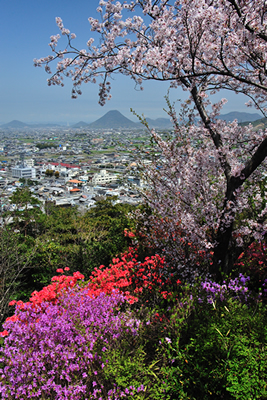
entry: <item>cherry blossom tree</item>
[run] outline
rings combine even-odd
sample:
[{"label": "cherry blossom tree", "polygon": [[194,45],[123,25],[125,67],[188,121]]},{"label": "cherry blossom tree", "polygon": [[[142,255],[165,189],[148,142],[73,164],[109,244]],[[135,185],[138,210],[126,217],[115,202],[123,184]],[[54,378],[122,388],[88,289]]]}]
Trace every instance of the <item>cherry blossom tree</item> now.
[{"label": "cherry blossom tree", "polygon": [[[58,49],[59,34],[51,37],[52,55],[35,61],[36,66],[44,65],[50,75],[48,85],[64,85],[63,77],[70,77],[73,82],[72,97],[76,98],[81,92],[81,85],[88,82],[99,83],[99,101],[103,106],[110,97],[110,76],[117,73],[129,76],[141,90],[143,80],[169,81],[172,88],[183,87],[201,120],[201,125],[192,125],[187,128],[175,128],[180,141],[187,135],[187,147],[178,146],[176,161],[179,165],[186,160],[181,169],[184,175],[175,174],[180,193],[185,189],[183,181],[191,182],[191,187],[200,179],[204,194],[210,198],[205,204],[210,211],[202,221],[196,215],[203,215],[203,208],[192,207],[194,196],[187,198],[187,212],[182,211],[181,199],[178,195],[173,203],[164,202],[164,192],[157,190],[161,195],[161,208],[157,210],[164,218],[167,209],[173,207],[178,219],[183,223],[182,230],[185,240],[189,241],[192,231],[200,238],[197,242],[211,248],[213,255],[210,270],[219,280],[223,273],[228,273],[233,263],[233,249],[237,240],[234,235],[237,217],[240,218],[242,208],[247,206],[254,184],[267,153],[267,139],[265,131],[256,133],[249,128],[239,128],[236,123],[228,125],[218,119],[220,104],[211,105],[209,96],[224,88],[248,96],[248,105],[254,105],[266,116],[267,70],[267,42],[266,21],[267,9],[265,0],[146,0],[124,1],[100,0],[98,9],[99,19],[89,18],[91,30],[99,34],[100,42],[96,47],[92,38],[88,40],[86,49],[78,50],[74,44],[75,35],[65,28],[61,19],[55,18],[61,34],[67,37],[67,45],[62,51]],[[243,226],[243,236],[255,232],[259,235],[259,225],[264,229],[265,209],[261,209],[258,220]],[[154,135],[166,156],[174,144],[168,145]],[[166,176],[178,172],[174,163],[170,171],[165,167]],[[155,168],[150,180],[161,182]],[[57,62],[56,72],[52,73],[50,66],[53,61]],[[194,170],[197,165],[198,171],[194,178]],[[201,140],[196,147],[198,135]],[[171,111],[174,122],[176,117]]]},{"label": "cherry blossom tree", "polygon": [[[221,164],[220,154],[216,148],[207,131],[201,124],[195,124],[185,121],[182,125],[176,115],[174,109],[170,106],[169,114],[174,122],[174,131],[168,139],[164,139],[153,130],[149,130],[154,143],[151,152],[151,164],[147,165],[147,155],[145,150],[143,161],[141,156],[141,172],[145,181],[149,182],[149,187],[143,191],[147,203],[154,212],[143,214],[137,209],[136,216],[140,221],[138,229],[146,239],[146,243],[154,249],[163,253],[170,264],[178,266],[180,276],[186,280],[190,277],[209,272],[214,275],[220,280],[222,276],[220,269],[224,254],[221,250],[225,241],[229,239],[228,246],[225,252],[227,256],[228,268],[224,272],[229,272],[235,261],[244,249],[254,240],[263,240],[266,228],[266,193],[265,188],[267,179],[263,173],[267,163],[262,163],[254,172],[235,192],[231,201],[226,198],[227,183],[223,168]],[[218,120],[213,125],[221,133],[224,150],[227,154],[233,176],[238,176],[257,145],[258,141],[264,139],[265,131],[254,132],[252,126],[240,127],[236,121],[229,123]],[[214,120],[220,109],[216,108],[210,115]]]}]

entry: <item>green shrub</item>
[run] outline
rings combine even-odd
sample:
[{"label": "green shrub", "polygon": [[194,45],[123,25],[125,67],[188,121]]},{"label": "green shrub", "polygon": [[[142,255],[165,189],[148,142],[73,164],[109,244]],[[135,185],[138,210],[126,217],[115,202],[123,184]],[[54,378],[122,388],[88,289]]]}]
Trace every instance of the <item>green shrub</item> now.
[{"label": "green shrub", "polygon": [[195,303],[195,309],[188,321],[184,326],[180,335],[173,336],[170,343],[162,350],[166,357],[173,360],[172,365],[166,368],[166,373],[169,377],[167,394],[173,399],[188,399],[192,400],[225,399],[253,400],[267,398],[267,355],[266,350],[267,328],[267,308],[260,303],[251,308],[235,300],[229,300],[226,304],[220,303],[212,305]]}]

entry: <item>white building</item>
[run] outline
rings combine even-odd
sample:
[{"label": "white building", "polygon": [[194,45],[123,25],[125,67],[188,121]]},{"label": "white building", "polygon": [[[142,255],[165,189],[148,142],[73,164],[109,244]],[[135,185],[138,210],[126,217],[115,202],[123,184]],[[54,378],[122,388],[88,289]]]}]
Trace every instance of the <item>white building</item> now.
[{"label": "white building", "polygon": [[5,186],[7,183],[7,179],[0,176],[0,186],[1,188]]},{"label": "white building", "polygon": [[25,163],[22,164],[11,168],[12,178],[21,179],[19,178],[30,179],[35,179],[36,177],[36,172],[35,168],[28,167]]},{"label": "white building", "polygon": [[114,174],[110,174],[105,170],[104,169],[99,172],[100,173],[95,173],[93,177],[91,182],[93,186],[98,185],[105,184],[117,181],[118,177]]},{"label": "white building", "polygon": [[87,182],[89,180],[89,176],[87,175],[82,175],[78,177],[79,180],[83,182]]},{"label": "white building", "polygon": [[25,159],[25,164],[29,167],[34,167],[35,161],[34,163],[34,159],[27,159],[26,161]]}]

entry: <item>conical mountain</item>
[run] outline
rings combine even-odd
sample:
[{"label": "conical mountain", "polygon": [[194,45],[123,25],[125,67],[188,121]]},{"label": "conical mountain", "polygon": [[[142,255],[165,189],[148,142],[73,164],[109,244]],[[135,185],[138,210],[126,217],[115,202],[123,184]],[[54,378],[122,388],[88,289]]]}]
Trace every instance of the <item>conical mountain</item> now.
[{"label": "conical mountain", "polygon": [[137,124],[124,116],[118,111],[117,110],[113,110],[108,112],[103,116],[94,122],[88,125],[90,128],[97,129],[108,129],[127,128],[138,128],[138,124]]}]

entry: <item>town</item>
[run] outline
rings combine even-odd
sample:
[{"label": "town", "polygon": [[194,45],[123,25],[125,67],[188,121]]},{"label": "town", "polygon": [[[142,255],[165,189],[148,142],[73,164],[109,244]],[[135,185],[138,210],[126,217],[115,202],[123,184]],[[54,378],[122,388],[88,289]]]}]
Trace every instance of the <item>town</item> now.
[{"label": "town", "polygon": [[[149,135],[145,128],[97,129],[90,129],[86,127],[48,127],[0,127],[0,182],[1,212],[12,211],[13,206],[8,199],[16,189],[27,185],[33,194],[45,204],[52,203],[57,206],[77,206],[80,212],[84,212],[94,205],[96,201],[107,196],[117,196],[116,202],[134,204],[139,204],[141,200],[140,189],[145,185],[138,175],[138,156],[140,152],[140,146],[148,151],[150,147]],[[151,163],[149,159],[142,158],[142,163]]]}]

